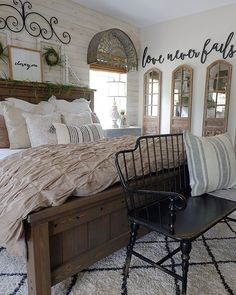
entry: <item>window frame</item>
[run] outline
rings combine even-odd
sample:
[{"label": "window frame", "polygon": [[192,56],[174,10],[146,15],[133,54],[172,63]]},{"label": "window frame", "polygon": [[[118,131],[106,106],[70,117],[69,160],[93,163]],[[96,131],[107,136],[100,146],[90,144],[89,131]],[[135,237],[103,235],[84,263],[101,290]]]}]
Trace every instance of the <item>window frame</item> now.
[{"label": "window frame", "polygon": [[[208,65],[206,72],[205,85],[204,107],[204,111],[202,131],[203,136],[215,135],[223,133],[227,131],[228,127],[228,118],[229,110],[230,94],[232,74],[232,64],[224,60],[217,60]],[[208,117],[209,103],[209,95],[214,93],[216,98],[214,109],[215,109],[215,117]],[[217,106],[225,107],[224,112],[224,117],[217,117]],[[219,80],[223,79],[227,78],[226,82],[224,81],[226,85],[226,89],[223,90],[218,88],[219,84]],[[221,69],[221,65],[227,66],[227,75],[223,76],[220,76]],[[225,103],[218,104],[218,98],[219,94],[225,94]],[[214,79],[211,76],[211,70],[217,65],[217,72]],[[212,83],[212,87],[213,91],[210,91],[210,80]]]},{"label": "window frame", "polygon": [[[143,85],[144,89],[143,96],[143,129],[145,134],[146,134],[145,130],[151,129],[147,133],[155,133],[159,134],[160,132],[160,127],[161,109],[161,105],[162,83],[162,73],[158,68],[154,67],[152,67],[152,68],[145,72],[143,77]],[[157,83],[153,82],[153,74],[152,75],[152,81],[150,83],[148,82],[151,73],[156,73],[158,74],[158,81]],[[157,87],[157,92],[154,92],[153,90],[154,83],[159,85]],[[157,96],[156,103],[157,104],[153,103],[154,99],[153,99],[155,94]],[[157,115],[153,114],[154,108],[152,107],[156,107]],[[148,107],[152,108],[151,109],[151,115],[148,114]],[[151,96],[151,103],[148,102],[149,98],[150,94]],[[149,92],[150,86],[151,83],[151,86],[151,92]]]},{"label": "window frame", "polygon": [[[170,133],[177,133],[182,132],[185,130],[191,130],[192,112],[192,102],[193,74],[193,68],[185,64],[179,66],[172,71],[171,101],[170,122]],[[179,96],[180,104],[179,102],[180,113],[182,113],[183,105],[183,101],[180,99],[183,98],[184,93],[188,93],[188,116],[176,116],[175,113],[175,105],[175,95],[178,94]],[[179,81],[180,83],[180,91],[179,93],[175,93],[175,84],[176,80]],[[184,78],[183,74],[186,69],[189,73],[189,79],[185,78]],[[186,92],[183,91],[184,85],[186,82],[190,85],[186,86],[188,87],[188,91]],[[182,78],[178,79],[175,78],[176,73],[178,72],[181,71],[181,77]]]}]

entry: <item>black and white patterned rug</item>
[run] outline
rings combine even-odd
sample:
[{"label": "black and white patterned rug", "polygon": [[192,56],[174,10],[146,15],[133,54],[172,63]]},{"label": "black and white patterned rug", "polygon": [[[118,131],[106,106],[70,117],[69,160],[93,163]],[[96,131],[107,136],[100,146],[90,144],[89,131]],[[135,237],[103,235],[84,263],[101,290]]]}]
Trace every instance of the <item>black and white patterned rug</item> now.
[{"label": "black and white patterned rug", "polygon": [[[228,222],[221,222],[193,243],[190,262],[188,286],[188,295],[219,295],[236,294],[236,223]],[[121,295],[122,269],[125,257],[125,249],[121,249],[112,255],[102,260],[91,267],[52,288],[52,295]],[[128,295],[175,295],[178,288],[177,283],[173,278],[134,257],[132,260],[132,265],[128,282]],[[0,295],[27,295],[27,278],[25,264],[21,259],[9,255],[5,248],[0,248]],[[136,248],[137,251],[148,256],[152,259],[156,260],[178,246],[176,242],[154,233],[151,233],[136,242]],[[175,257],[164,264],[178,273],[181,273],[181,264],[180,255],[173,256]]]}]

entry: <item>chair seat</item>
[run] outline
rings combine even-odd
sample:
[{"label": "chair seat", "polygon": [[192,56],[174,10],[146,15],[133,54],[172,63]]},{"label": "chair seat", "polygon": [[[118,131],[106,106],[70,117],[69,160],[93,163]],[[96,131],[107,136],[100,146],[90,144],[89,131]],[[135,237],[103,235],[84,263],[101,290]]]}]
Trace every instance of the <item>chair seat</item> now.
[{"label": "chair seat", "polygon": [[205,232],[218,222],[223,219],[231,213],[236,210],[236,202],[229,200],[216,197],[205,193],[204,195],[196,197],[189,197],[187,200],[187,205],[185,209],[181,211],[176,211],[176,217],[174,225],[174,231],[171,235],[169,228],[169,204],[167,200],[163,202],[150,205],[144,208],[137,210],[134,215],[130,215],[129,219],[153,230],[178,240],[193,240]]}]

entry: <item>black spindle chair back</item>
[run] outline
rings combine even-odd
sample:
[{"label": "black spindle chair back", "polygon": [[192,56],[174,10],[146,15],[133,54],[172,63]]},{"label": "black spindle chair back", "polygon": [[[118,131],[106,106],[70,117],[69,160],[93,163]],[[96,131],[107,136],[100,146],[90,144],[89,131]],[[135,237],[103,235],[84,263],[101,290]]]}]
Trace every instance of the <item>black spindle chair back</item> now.
[{"label": "black spindle chair back", "polygon": [[[188,179],[188,171],[186,163],[186,157],[182,134],[166,134],[164,135],[152,135],[142,136],[137,139],[134,149],[119,151],[116,155],[116,166],[124,191],[125,198],[128,211],[131,212],[153,202],[159,202],[163,200],[163,196],[166,200],[166,195],[161,192],[177,192],[187,197],[190,191]],[[154,198],[150,192],[154,191],[160,192],[160,198]],[[143,193],[139,194],[136,193],[140,188]]]}]

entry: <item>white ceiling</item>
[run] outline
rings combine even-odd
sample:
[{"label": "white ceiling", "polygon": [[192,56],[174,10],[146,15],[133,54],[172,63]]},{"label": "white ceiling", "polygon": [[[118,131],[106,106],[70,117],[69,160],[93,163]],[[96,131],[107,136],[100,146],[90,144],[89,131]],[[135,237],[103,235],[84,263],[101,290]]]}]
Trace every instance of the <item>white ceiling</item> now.
[{"label": "white ceiling", "polygon": [[236,0],[167,0],[101,0],[71,0],[84,6],[130,23],[138,27],[143,27],[184,16],[193,14],[223,6],[231,4],[236,3]]}]

